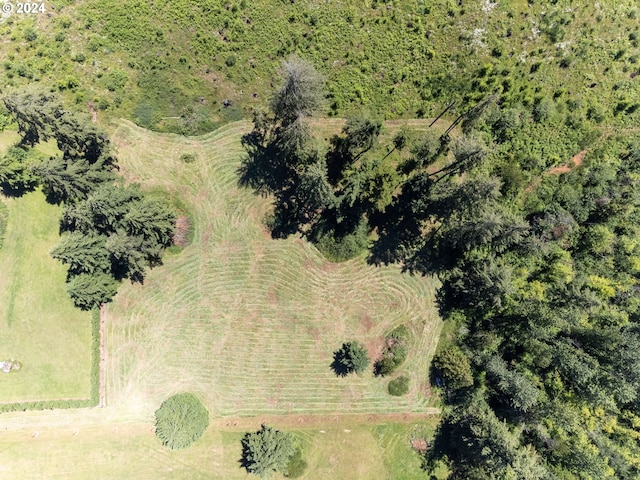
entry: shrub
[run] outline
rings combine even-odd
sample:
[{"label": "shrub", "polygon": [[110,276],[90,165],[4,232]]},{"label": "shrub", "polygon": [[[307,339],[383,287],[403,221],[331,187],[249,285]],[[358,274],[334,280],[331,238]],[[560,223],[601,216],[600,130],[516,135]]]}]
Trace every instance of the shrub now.
[{"label": "shrub", "polygon": [[180,160],[187,164],[195,162],[197,159],[197,155],[192,153],[185,153],[180,156]]},{"label": "shrub", "polygon": [[340,234],[330,227],[323,225],[318,228],[311,234],[310,239],[322,254],[329,260],[333,262],[342,262],[356,257],[368,248],[368,235],[366,222],[361,222],[352,232],[344,234]]},{"label": "shrub", "polygon": [[402,396],[408,393],[409,389],[409,378],[405,376],[399,376],[389,382],[388,389],[389,394],[395,396]]},{"label": "shrub", "polygon": [[156,434],[160,439],[164,445],[172,449],[180,449],[188,447],[195,441],[202,436],[209,423],[209,416],[208,412],[195,395],[191,393],[181,393],[173,396],[164,401],[160,407],[156,412]]},{"label": "shrub", "polygon": [[357,341],[353,341],[351,342],[343,343],[342,347],[334,353],[334,357],[333,368],[336,374],[343,376],[349,373],[354,372],[358,374],[362,373],[367,367],[369,363],[369,358],[366,348]]},{"label": "shrub", "polygon": [[286,467],[284,475],[288,478],[298,478],[303,474],[307,467],[307,463],[303,457],[303,453],[302,449],[298,447],[295,452],[291,457]]},{"label": "shrub", "polygon": [[388,334],[385,339],[385,348],[380,359],[374,364],[374,374],[381,376],[387,376],[394,372],[406,359],[408,352],[408,345],[410,334],[405,325],[400,325]]}]

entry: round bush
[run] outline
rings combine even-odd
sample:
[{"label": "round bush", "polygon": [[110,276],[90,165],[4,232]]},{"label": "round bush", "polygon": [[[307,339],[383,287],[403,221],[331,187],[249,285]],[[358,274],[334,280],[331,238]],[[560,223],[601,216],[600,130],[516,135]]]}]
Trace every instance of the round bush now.
[{"label": "round bush", "polygon": [[352,232],[342,233],[336,232],[331,226],[323,225],[315,228],[310,235],[310,239],[322,254],[326,258],[330,261],[335,262],[343,262],[356,257],[363,253],[368,248],[368,234],[366,222],[361,222]]},{"label": "round bush", "polygon": [[173,396],[164,401],[160,407],[156,412],[156,434],[160,439],[164,445],[172,449],[180,449],[188,447],[195,441],[202,436],[209,423],[209,415],[206,409],[195,395],[191,393],[181,393]]},{"label": "round bush", "polygon": [[402,396],[408,393],[409,389],[409,378],[405,376],[400,376],[395,379],[390,381],[388,387],[389,394],[396,396]]},{"label": "round bush", "polygon": [[286,468],[285,477],[290,478],[298,478],[302,476],[307,467],[307,463],[303,457],[303,453],[301,448],[297,448],[295,452],[289,460]]}]

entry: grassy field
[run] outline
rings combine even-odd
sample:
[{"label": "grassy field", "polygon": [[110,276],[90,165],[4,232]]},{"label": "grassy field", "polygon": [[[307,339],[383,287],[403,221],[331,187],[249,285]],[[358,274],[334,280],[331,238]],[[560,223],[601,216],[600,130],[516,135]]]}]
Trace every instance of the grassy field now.
[{"label": "grassy field", "polygon": [[[436,420],[427,425],[364,415],[359,421],[341,414],[422,412],[433,402],[428,388],[428,365],[442,327],[434,307],[434,280],[404,275],[396,268],[375,268],[361,258],[340,264],[331,264],[303,239],[272,240],[262,223],[270,202],[238,187],[236,173],[242,153],[240,136],[250,125],[238,121],[206,136],[189,138],[149,132],[123,120],[112,129],[123,176],[157,192],[169,192],[188,212],[194,229],[193,242],[182,251],[168,255],[163,266],[150,272],[143,285],[125,284],[107,310],[107,408],[1,414],[0,423],[5,429],[0,457],[0,477],[37,479],[118,478],[134,475],[140,479],[250,478],[239,466],[242,433],[256,429],[265,417],[272,426],[294,432],[304,445],[309,466],[304,479],[338,478],[409,479],[421,476],[419,455],[410,448],[410,438],[417,432],[429,436]],[[76,396],[89,396],[89,317],[73,309],[64,290],[64,268],[49,258],[48,252],[56,242],[60,209],[46,204],[40,191],[7,202],[11,214],[4,247],[0,252],[0,269],[17,273],[0,278],[0,292],[45,292],[58,309],[68,306],[65,325],[75,328],[70,333],[40,312],[40,319],[57,328],[36,342],[27,336],[31,346],[43,347],[46,340],[66,348],[62,353],[85,351],[86,373],[73,361],[74,376],[86,383]],[[410,376],[413,385],[407,397],[390,397],[385,390],[389,379],[375,378],[370,370],[360,377],[337,378],[331,370],[332,353],[346,340],[356,339],[365,343],[373,359],[381,351],[384,335],[401,322],[409,326],[415,340],[406,363],[397,373]],[[153,413],[167,396],[185,390],[198,393],[214,418],[204,437],[188,450],[174,452],[162,448],[152,430]],[[47,276],[47,288],[31,280],[38,268],[18,269],[40,257],[56,272]],[[11,334],[24,324],[24,310],[3,311],[10,302],[0,298],[0,314],[11,321]],[[51,379],[29,377],[30,386],[74,397]],[[12,381],[27,377],[35,361],[23,353],[10,353],[24,362],[24,371],[6,377]],[[47,244],[33,246],[35,225],[46,232]],[[317,126],[327,135],[340,124],[330,121]],[[182,153],[195,153],[198,159],[190,164],[179,160]],[[310,414],[328,414],[321,426]],[[21,285],[10,289],[4,284],[12,278]],[[34,399],[51,398],[45,393],[33,391]],[[21,258],[22,265],[3,264]]]},{"label": "grassy field", "polygon": [[90,365],[91,355],[90,314],[75,309],[65,290],[65,267],[50,257],[49,252],[58,241],[58,222],[62,208],[46,204],[43,193],[36,191],[17,199],[0,198],[8,206],[8,222],[2,249],[0,249],[0,344],[0,360],[11,358],[21,361],[23,365],[21,371],[9,374],[1,374],[0,402],[47,400],[70,398],[88,398],[90,390]]},{"label": "grassy field", "polygon": [[[160,480],[239,479],[257,478],[240,469],[241,439],[244,433],[240,431],[223,431],[209,428],[203,437],[187,450],[172,451],[162,447],[148,424],[126,424],[72,428],[41,429],[36,432],[23,430],[4,432],[0,453],[0,476],[4,478],[37,480],[76,479],[108,480],[116,478],[156,479]],[[292,431],[304,444],[308,468],[301,478],[306,480],[345,479],[406,480],[424,477],[420,469],[420,457],[410,446],[410,439],[418,432],[433,431],[434,424],[389,424],[376,426],[349,424],[321,429],[313,428]],[[285,478],[274,474],[273,480]]]},{"label": "grassy field", "polygon": [[[150,416],[163,399],[178,391],[189,390],[201,394],[212,415],[254,415],[270,413],[336,413],[421,411],[430,402],[428,387],[428,365],[441,328],[434,305],[434,284],[430,279],[400,274],[399,269],[370,267],[362,258],[341,264],[332,264],[323,259],[315,248],[302,239],[272,240],[262,223],[269,202],[237,187],[236,169],[242,154],[240,135],[249,128],[247,123],[234,123],[204,137],[190,138],[151,133],[123,120],[113,134],[123,174],[130,180],[170,192],[190,208],[195,228],[194,242],[180,253],[166,258],[165,265],[149,274],[144,285],[124,285],[107,311],[107,398],[110,405],[137,404]],[[333,353],[344,341],[355,339],[365,342],[373,359],[380,351],[384,335],[396,325],[407,323],[415,339],[405,366],[399,371],[411,377],[412,387],[408,395],[397,399],[386,392],[388,379],[375,378],[370,371],[360,377],[337,378],[330,368]],[[197,153],[198,161],[187,164],[178,159],[182,153]]]}]

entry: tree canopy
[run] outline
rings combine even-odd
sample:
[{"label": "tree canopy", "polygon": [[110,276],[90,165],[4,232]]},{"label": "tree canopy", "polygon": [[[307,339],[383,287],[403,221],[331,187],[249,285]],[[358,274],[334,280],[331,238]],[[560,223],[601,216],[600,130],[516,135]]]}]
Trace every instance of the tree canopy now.
[{"label": "tree canopy", "polygon": [[343,344],[340,349],[334,352],[334,357],[333,370],[339,375],[345,375],[353,372],[360,375],[368,366],[370,362],[368,353],[365,347],[357,341],[350,341]]},{"label": "tree canopy", "polygon": [[209,423],[209,413],[196,396],[192,393],[181,393],[172,396],[163,402],[155,414],[156,420],[156,434],[161,441],[163,445],[171,449],[181,449],[186,448],[202,436]]},{"label": "tree canopy", "polygon": [[[40,185],[49,202],[65,204],[61,221],[62,242],[51,251],[52,256],[68,266],[68,291],[76,306],[83,309],[95,308],[114,297],[120,280],[142,281],[147,268],[161,264],[162,251],[172,243],[176,217],[175,212],[163,201],[149,198],[136,186],[123,186],[117,182],[114,172],[115,161],[108,138],[87,121],[65,109],[55,95],[36,89],[28,89],[23,92],[4,96],[3,101],[8,113],[18,124],[21,141],[0,158],[0,186],[5,193],[19,195]],[[61,154],[45,159],[33,149],[34,145],[54,138]]]},{"label": "tree canopy", "polygon": [[263,424],[258,432],[247,433],[242,440],[242,457],[241,462],[248,472],[252,473],[261,477],[265,478],[276,472],[283,473],[287,473],[287,467],[291,458],[296,452],[296,448],[294,438],[291,434],[277,430]]}]

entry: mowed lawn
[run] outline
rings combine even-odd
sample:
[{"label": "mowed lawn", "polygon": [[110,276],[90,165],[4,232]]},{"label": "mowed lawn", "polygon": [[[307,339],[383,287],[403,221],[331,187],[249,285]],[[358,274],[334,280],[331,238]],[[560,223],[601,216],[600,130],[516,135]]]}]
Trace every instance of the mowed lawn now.
[{"label": "mowed lawn", "polygon": [[[312,245],[302,239],[273,240],[263,225],[270,201],[238,186],[237,170],[242,156],[241,135],[251,127],[247,122],[232,123],[203,137],[191,138],[149,132],[123,120],[115,126],[113,137],[122,172],[129,181],[139,182],[146,188],[162,189],[179,198],[190,211],[195,231],[193,243],[178,254],[165,256],[165,265],[150,271],[143,285],[124,284],[113,302],[107,306],[107,401],[110,405],[136,407],[150,419],[162,400],[179,391],[194,391],[202,397],[212,416],[300,413],[370,413],[421,411],[429,403],[428,366],[441,328],[434,302],[434,280],[402,274],[397,267],[373,267],[362,258],[339,264],[328,263]],[[400,372],[411,378],[411,390],[406,397],[391,397],[387,392],[388,379],[374,377],[371,369],[363,375],[337,378],[330,368],[334,351],[345,341],[358,340],[366,345],[373,359],[379,354],[384,335],[398,324],[407,324],[414,337],[408,360]],[[179,157],[186,152],[198,155],[194,163],[185,163]]]},{"label": "mowed lawn", "polygon": [[12,358],[20,361],[23,366],[20,371],[7,374],[0,373],[0,403],[61,399],[79,399],[88,398],[90,394],[91,337],[90,314],[75,309],[65,290],[66,267],[49,256],[49,252],[59,241],[58,231],[61,208],[47,204],[41,191],[26,194],[20,198],[0,198],[7,205],[9,214],[7,228],[0,254],[0,360]]},{"label": "mowed lawn", "polygon": [[[3,432],[0,453],[0,477],[16,480],[74,480],[78,479],[107,480],[133,477],[137,480],[152,480],[258,479],[240,466],[242,431],[220,431],[210,427],[201,439],[185,450],[170,450],[163,447],[151,431],[151,425],[134,423],[120,425],[39,429],[35,437],[33,431],[23,430]],[[411,447],[410,441],[417,433],[433,430],[434,426],[427,424],[398,424],[390,423],[377,426],[350,424],[319,429],[315,428],[291,430],[303,445],[308,466],[302,479],[311,480],[341,479],[409,480],[425,477],[420,468],[420,456]],[[272,475],[273,480],[283,479],[282,475]]]}]

